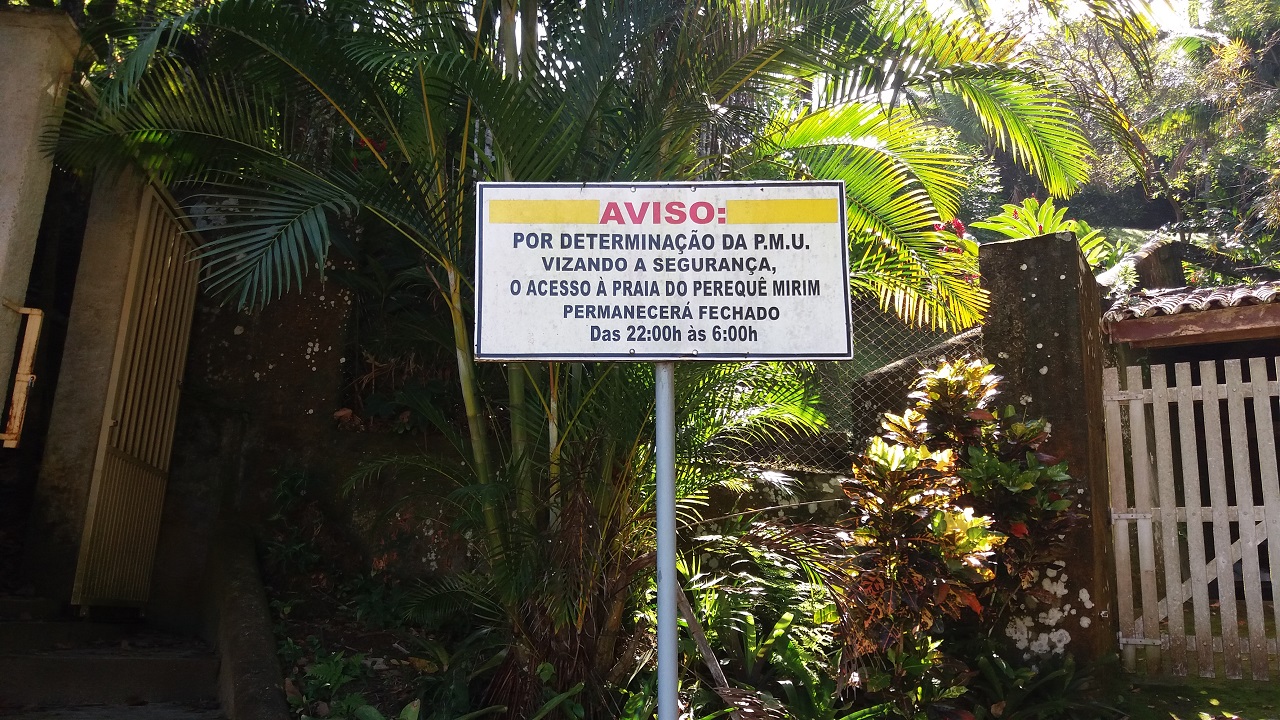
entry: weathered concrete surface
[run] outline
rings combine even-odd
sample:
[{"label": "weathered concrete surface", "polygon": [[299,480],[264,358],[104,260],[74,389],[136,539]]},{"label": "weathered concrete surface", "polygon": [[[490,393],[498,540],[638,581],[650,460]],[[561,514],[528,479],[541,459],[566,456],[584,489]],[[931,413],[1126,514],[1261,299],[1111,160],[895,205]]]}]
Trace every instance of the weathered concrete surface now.
[{"label": "weathered concrete surface", "polygon": [[217,580],[218,623],[217,642],[222,662],[218,679],[218,696],[224,710],[235,720],[289,720],[290,712],[284,691],[281,668],[279,663],[266,594],[260,579],[251,534],[244,528],[228,528],[219,538],[214,574]]},{"label": "weathered concrete surface", "polygon": [[81,646],[93,644],[114,644],[125,640],[138,631],[138,626],[125,623],[82,622],[66,620],[62,621],[0,621],[0,653],[28,652],[54,650],[62,647]]},{"label": "weathered concrete surface", "polygon": [[1101,374],[1103,353],[1098,287],[1072,233],[1063,233],[1022,240],[986,244],[980,248],[980,266],[984,285],[991,294],[991,308],[983,330],[984,353],[1004,378],[1003,400],[1025,410],[1027,417],[1044,417],[1051,422],[1052,435],[1044,450],[1069,463],[1069,471],[1079,482],[1077,501],[1088,520],[1066,539],[1070,551],[1063,567],[1040,582],[1057,597],[1056,607],[1029,608],[1026,617],[1015,618],[1011,636],[1020,647],[1031,650],[1065,650],[1082,659],[1094,660],[1115,651],[1116,625],[1113,611],[1113,586]]},{"label": "weathered concrete surface", "polygon": [[7,596],[9,597],[0,597],[0,621],[19,620],[25,621],[50,619],[57,617],[61,608],[60,604],[45,598]]},{"label": "weathered concrete surface", "polygon": [[[217,613],[206,601],[211,596],[208,569],[220,516],[252,528],[269,516],[278,471],[299,471],[344,480],[356,461],[342,441],[369,438],[369,434],[338,433],[332,414],[340,406],[350,307],[348,293],[314,270],[301,291],[292,291],[255,312],[239,311],[203,294],[197,299],[189,358],[185,373],[153,577],[148,617],[170,631],[200,632]],[[350,464],[345,474],[335,468],[345,462]]]},{"label": "weathered concrete surface", "polygon": [[28,574],[36,583],[36,590],[47,598],[69,602],[84,522],[93,468],[102,431],[102,422],[107,404],[117,331],[124,311],[125,294],[145,183],[133,170],[117,174],[100,176],[94,186],[64,351],[34,503],[28,543]]},{"label": "weathered concrete surface", "polygon": [[15,715],[5,715],[6,720],[226,720],[221,710],[200,705],[195,706],[166,703],[139,705],[90,705],[67,708],[34,710],[19,712]]},{"label": "weathered concrete surface", "polygon": [[1134,269],[1138,277],[1138,285],[1142,288],[1163,288],[1180,287],[1186,284],[1182,261],[1173,252],[1174,248],[1167,244],[1151,247],[1148,252],[1146,247],[1139,251],[1139,256],[1134,263]]},{"label": "weathered concrete surface", "polygon": [[52,653],[13,655],[0,655],[0,707],[47,706],[68,706],[98,703],[109,704],[136,704],[156,702],[192,703],[206,702],[214,700],[218,661],[211,655],[180,654],[167,652],[139,652],[111,654],[80,651],[67,651]]},{"label": "weathered concrete surface", "polygon": [[[0,297],[18,304],[24,302],[45,197],[52,167],[51,159],[41,151],[39,140],[49,121],[62,105],[74,57],[80,46],[79,34],[65,13],[24,8],[0,7],[0,116],[0,212]],[[13,312],[0,311],[0,378],[7,379],[11,371],[20,318]],[[7,396],[7,387],[1,394]]]}]

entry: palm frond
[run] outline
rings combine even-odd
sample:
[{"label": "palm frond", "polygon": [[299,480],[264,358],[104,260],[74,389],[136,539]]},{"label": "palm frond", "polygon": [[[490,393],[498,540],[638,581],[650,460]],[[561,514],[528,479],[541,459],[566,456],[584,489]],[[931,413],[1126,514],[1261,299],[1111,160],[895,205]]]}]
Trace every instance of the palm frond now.
[{"label": "palm frond", "polygon": [[206,183],[196,198],[210,207],[219,209],[224,219],[220,231],[196,250],[195,259],[202,261],[203,280],[212,293],[225,295],[241,307],[256,307],[277,298],[285,291],[299,288],[311,269],[325,262],[330,244],[330,215],[353,215],[361,205],[354,195],[326,180],[306,172],[272,173],[268,171],[252,175],[244,173],[226,176],[217,182]]},{"label": "palm frond", "polygon": [[994,81],[966,79],[949,81],[945,84],[964,100],[999,146],[1039,177],[1049,192],[1056,196],[1066,197],[1088,179],[1088,159],[1092,153],[1089,142],[1080,129],[1079,119],[1066,103],[1042,87],[1016,81]]}]

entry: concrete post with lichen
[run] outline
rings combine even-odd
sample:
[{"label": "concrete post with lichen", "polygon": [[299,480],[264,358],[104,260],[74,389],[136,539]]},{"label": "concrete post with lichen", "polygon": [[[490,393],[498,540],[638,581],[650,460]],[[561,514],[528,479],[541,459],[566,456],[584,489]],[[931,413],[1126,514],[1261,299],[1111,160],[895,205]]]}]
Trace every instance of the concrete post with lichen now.
[{"label": "concrete post with lichen", "polygon": [[1068,463],[1069,472],[1078,482],[1076,501],[1087,519],[1063,539],[1068,552],[1037,581],[1048,592],[1039,594],[1043,600],[1030,599],[1023,611],[1012,618],[1005,634],[1028,658],[1069,652],[1081,661],[1094,660],[1115,652],[1117,634],[1113,606],[1113,579],[1102,390],[1103,344],[1101,330],[1100,292],[1073,234],[1057,233],[1026,239],[983,244],[979,253],[983,286],[990,292],[990,309],[983,330],[985,355],[1004,379],[1002,403],[1012,404],[1030,417],[1045,417],[1051,424],[1051,436],[1042,450]]}]

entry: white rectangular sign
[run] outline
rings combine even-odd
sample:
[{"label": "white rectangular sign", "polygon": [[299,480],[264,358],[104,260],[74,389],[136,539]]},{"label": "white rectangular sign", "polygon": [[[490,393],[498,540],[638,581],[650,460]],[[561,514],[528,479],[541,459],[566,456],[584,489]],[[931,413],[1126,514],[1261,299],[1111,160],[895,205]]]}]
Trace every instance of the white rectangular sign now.
[{"label": "white rectangular sign", "polygon": [[480,183],[477,192],[476,314],[475,355],[478,360],[660,360],[849,359],[852,353],[844,192],[843,182],[718,182],[714,183]]}]

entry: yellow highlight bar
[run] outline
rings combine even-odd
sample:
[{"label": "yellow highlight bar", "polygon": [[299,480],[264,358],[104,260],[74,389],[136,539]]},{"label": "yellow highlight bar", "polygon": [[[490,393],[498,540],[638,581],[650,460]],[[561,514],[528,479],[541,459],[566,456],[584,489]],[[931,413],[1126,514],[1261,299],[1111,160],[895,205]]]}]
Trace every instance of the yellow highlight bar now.
[{"label": "yellow highlight bar", "polygon": [[726,224],[786,224],[809,223],[840,223],[840,210],[838,198],[820,199],[730,200],[726,201]]},{"label": "yellow highlight bar", "polygon": [[597,224],[600,219],[600,206],[598,200],[489,200],[488,205],[488,222],[494,224]]}]

